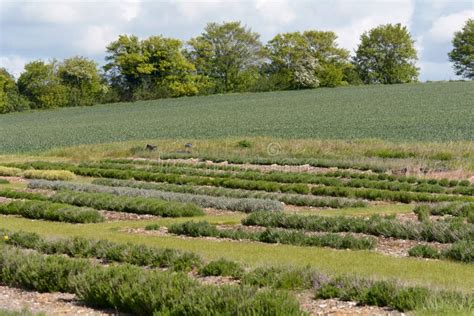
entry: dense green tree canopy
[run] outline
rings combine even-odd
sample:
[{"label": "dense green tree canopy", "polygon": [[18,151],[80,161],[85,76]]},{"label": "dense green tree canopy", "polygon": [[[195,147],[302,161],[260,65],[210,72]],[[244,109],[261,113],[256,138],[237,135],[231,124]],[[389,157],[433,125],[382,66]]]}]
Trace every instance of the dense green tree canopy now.
[{"label": "dense green tree canopy", "polygon": [[18,79],[18,83],[19,91],[31,101],[33,108],[48,108],[66,106],[68,103],[66,86],[61,83],[60,79],[57,75],[58,64],[55,60],[48,63],[39,60],[31,62],[25,65],[25,70]]},{"label": "dense green tree canopy", "polygon": [[2,68],[0,68],[0,113],[4,113],[9,112],[11,111],[10,107],[8,103],[8,94],[16,90],[16,85],[15,81],[13,77],[6,69]]},{"label": "dense green tree canopy", "polygon": [[68,106],[93,105],[104,91],[105,86],[101,82],[102,80],[97,68],[97,64],[93,61],[83,57],[72,57],[74,58],[65,59],[58,67],[58,75],[62,84],[68,88]]},{"label": "dense green tree canopy", "polygon": [[209,23],[201,35],[190,40],[186,52],[187,57],[196,67],[198,73],[206,76],[214,81],[217,92],[225,92],[239,90],[239,86],[245,83],[248,73],[257,68],[263,61],[261,53],[262,49],[262,45],[259,39],[259,35],[244,26],[239,22],[220,23]]},{"label": "dense green tree canopy", "polygon": [[280,88],[287,89],[313,88],[319,86],[319,80],[316,76],[316,69],[318,66],[318,60],[310,53],[309,44],[302,34],[298,32],[279,34],[267,43],[266,49],[270,62],[269,66],[271,75],[277,78],[276,83]]},{"label": "dense green tree canopy", "polygon": [[469,19],[466,23],[461,31],[455,33],[454,37],[452,41],[453,46],[453,50],[448,54],[451,62],[453,62],[453,67],[456,74],[470,79],[474,79],[474,19]]},{"label": "dense green tree canopy", "polygon": [[354,59],[354,63],[361,79],[368,84],[377,83],[386,84],[405,83],[417,81],[418,75],[418,69],[415,64],[417,60],[417,53],[412,39],[406,27],[399,24],[385,24],[372,29],[361,36],[361,41],[356,51],[356,55]]},{"label": "dense green tree canopy", "polygon": [[279,34],[267,43],[266,50],[270,63],[269,67],[272,74],[277,77],[280,85],[285,88],[297,89],[300,88],[313,88],[317,86],[336,86],[344,84],[345,77],[344,73],[346,68],[350,68],[349,57],[349,51],[338,47],[336,41],[337,37],[334,32],[312,31],[306,31],[302,33],[298,32]]},{"label": "dense green tree canopy", "polygon": [[142,98],[148,98],[142,93],[149,93],[151,98],[159,96],[171,96],[194,95],[198,93],[202,85],[196,73],[194,65],[187,60],[181,52],[183,44],[180,40],[158,36],[153,36],[141,41],[135,36],[120,35],[118,40],[111,43],[107,48],[108,54],[106,58],[108,62],[104,67],[109,79],[113,85],[119,87],[125,95],[125,99],[131,99],[135,97]]}]

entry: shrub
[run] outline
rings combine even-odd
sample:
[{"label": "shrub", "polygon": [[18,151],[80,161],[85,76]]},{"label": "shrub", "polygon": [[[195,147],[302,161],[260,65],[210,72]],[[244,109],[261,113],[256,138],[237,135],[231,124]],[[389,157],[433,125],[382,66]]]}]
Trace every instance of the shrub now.
[{"label": "shrub", "polygon": [[185,274],[181,273],[153,270],[147,270],[126,264],[118,266],[103,267],[95,265],[88,261],[83,261],[62,256],[46,256],[9,249],[3,249],[0,253],[0,278],[5,284],[40,291],[59,291],[75,293],[79,299],[92,306],[115,309],[119,311],[140,315],[151,315],[155,313],[163,315],[200,315],[204,314],[217,315],[227,314],[246,315],[301,315],[297,301],[289,293],[268,289],[261,291],[254,287],[238,286],[224,286],[202,285]]},{"label": "shrub", "polygon": [[428,300],[433,293],[424,288],[416,287],[404,287],[392,281],[369,281],[358,279],[350,279],[346,277],[337,277],[323,284],[316,288],[316,297],[324,299],[335,298],[339,298],[343,300],[351,300],[356,301],[360,304],[365,305],[374,305],[384,307],[391,307],[403,312],[404,311],[413,310],[425,305]]},{"label": "shrub", "polygon": [[72,260],[68,258],[59,256],[41,256],[33,253],[25,254],[21,251],[13,249],[4,248],[0,255],[0,279],[4,284],[34,290],[41,292],[73,292],[74,288],[70,281],[72,276],[76,275],[85,271],[90,267],[90,263],[86,261],[76,260]]},{"label": "shrub", "polygon": [[299,289],[307,289],[312,287],[314,272],[309,268],[299,268],[267,267],[259,267],[245,274],[242,278],[241,283],[254,286],[275,288],[280,289],[294,290]]},{"label": "shrub", "polygon": [[335,234],[325,234],[313,236],[309,236],[300,231],[292,230],[283,230],[267,229],[262,232],[251,232],[238,229],[229,229],[219,230],[214,226],[205,221],[199,222],[194,222],[190,221],[184,223],[174,224],[169,228],[169,232],[179,235],[184,235],[194,237],[199,237],[208,236],[220,238],[228,238],[237,240],[246,239],[268,243],[278,243],[305,246],[309,246],[330,247],[340,249],[371,249],[376,245],[376,241],[373,237],[361,238],[348,235],[343,236]]},{"label": "shrub", "polygon": [[21,175],[26,178],[37,179],[58,180],[73,180],[75,177],[74,173],[71,172],[66,170],[24,170]]},{"label": "shrub", "polygon": [[474,214],[474,203],[446,202],[441,203],[433,204],[418,205],[414,210],[415,213],[419,212],[422,210],[428,214],[435,215],[441,215],[439,216],[450,215],[460,217],[468,217],[472,214]]},{"label": "shrub", "polygon": [[19,191],[8,189],[4,189],[6,190],[0,190],[0,196],[8,198],[17,199],[42,200],[48,200],[48,197],[41,194],[24,191]]},{"label": "shrub", "polygon": [[36,219],[41,219],[55,221],[77,223],[95,223],[104,221],[104,218],[95,210],[87,208],[81,208],[63,204],[47,202],[48,201],[12,201],[12,202],[0,204],[0,213],[8,215],[19,215],[27,218]]},{"label": "shrub", "polygon": [[224,259],[223,258],[216,261],[212,261],[207,264],[200,269],[199,273],[204,276],[230,276],[234,278],[239,278],[243,275],[244,271],[242,267],[238,263]]},{"label": "shrub", "polygon": [[252,145],[250,141],[243,139],[245,140],[242,140],[237,143],[237,147],[242,148],[250,148]]},{"label": "shrub", "polygon": [[22,171],[22,169],[11,167],[0,166],[0,176],[15,176],[19,175]]},{"label": "shrub", "polygon": [[448,243],[460,240],[470,240],[474,239],[474,226],[471,224],[467,224],[455,222],[445,222],[441,221],[433,222],[421,222],[423,223],[401,221],[394,218],[382,217],[376,215],[369,218],[340,216],[332,217],[313,215],[286,214],[281,212],[273,212],[267,213],[259,212],[255,212],[248,215],[242,222],[245,225],[254,226],[277,227],[289,229],[302,229],[310,231],[331,232],[348,232],[369,234],[371,235],[425,241],[435,241],[443,243]]},{"label": "shrub", "polygon": [[0,177],[0,184],[9,184],[10,182],[6,179],[1,179]]},{"label": "shrub", "polygon": [[[280,201],[288,204],[300,206],[327,207],[335,208],[354,207],[363,207],[367,206],[367,202],[361,200],[347,199],[343,198],[325,197],[307,196],[298,194],[280,193],[266,192],[255,190],[230,189],[204,186],[184,185],[179,185],[164,183],[153,183],[130,180],[106,179],[96,179],[91,183],[99,185],[118,187],[128,187],[152,190],[159,190],[171,192],[190,193],[201,195],[220,196],[235,198],[271,199]],[[283,210],[282,206],[277,203],[272,207],[272,210]],[[260,210],[264,210],[268,207],[261,207]]]},{"label": "shrub", "polygon": [[66,239],[44,239],[34,233],[22,232],[7,233],[9,238],[6,242],[14,246],[31,249],[48,254],[65,254],[72,257],[81,258],[95,258],[110,261],[114,261],[142,266],[148,266],[164,268],[170,268],[175,271],[189,271],[201,265],[202,259],[193,253],[171,249],[151,247],[142,245],[126,244],[119,244],[103,240],[90,240],[78,237]]},{"label": "shrub", "polygon": [[173,274],[166,272],[146,271],[130,266],[121,266],[104,269],[99,269],[89,273],[80,275],[76,279],[78,297],[88,303],[104,307],[113,307],[121,311],[142,315],[149,315],[156,313],[163,315],[201,315],[205,314],[216,315],[226,314],[247,315],[300,315],[299,307],[294,298],[285,293],[269,289],[262,291],[258,291],[254,288],[237,286],[212,286],[201,285],[184,274]]},{"label": "shrub", "polygon": [[469,263],[474,263],[474,243],[472,239],[470,240],[465,240],[456,242],[449,248],[442,253],[443,256],[449,259]]},{"label": "shrub", "polygon": [[57,181],[34,180],[29,183],[29,188],[41,188],[57,190],[65,189],[69,190],[86,192],[109,193],[120,196],[139,196],[147,198],[151,198],[160,199],[168,201],[176,201],[184,203],[192,203],[204,207],[223,209],[235,211],[249,212],[259,210],[268,210],[281,209],[282,205],[277,201],[257,199],[245,199],[223,198],[214,197],[203,195],[181,193],[167,192],[121,187],[112,187],[96,185],[79,184]]},{"label": "shrub", "polygon": [[430,210],[428,206],[424,205],[423,206],[419,206],[415,207],[414,212],[417,216],[418,220],[421,222],[425,222],[430,220]]},{"label": "shrub", "polygon": [[418,245],[409,249],[408,253],[410,256],[417,257],[427,258],[436,259],[440,258],[440,254],[438,250],[435,248],[430,246],[424,245]]},{"label": "shrub", "polygon": [[54,194],[50,199],[55,202],[64,203],[80,206],[85,206],[92,207],[96,209],[104,209],[113,211],[143,214],[149,214],[167,217],[195,216],[204,214],[203,210],[194,204],[190,203],[183,203],[172,201],[166,201],[161,199],[140,197],[118,196],[113,194],[103,193],[75,192],[69,191],[65,191]]},{"label": "shrub", "polygon": [[216,227],[210,224],[206,221],[195,222],[189,221],[184,223],[174,224],[169,227],[168,232],[179,235],[185,235],[193,237],[214,236],[216,237],[219,236],[219,232]]}]

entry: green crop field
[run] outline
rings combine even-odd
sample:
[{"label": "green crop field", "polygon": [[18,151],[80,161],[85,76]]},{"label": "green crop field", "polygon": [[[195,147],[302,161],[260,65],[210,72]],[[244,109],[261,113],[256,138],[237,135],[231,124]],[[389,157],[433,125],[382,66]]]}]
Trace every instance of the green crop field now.
[{"label": "green crop field", "polygon": [[74,108],[64,108],[55,110],[24,113],[14,113],[0,116],[0,153],[26,152],[82,144],[92,144],[121,141],[166,138],[170,139],[185,138],[201,139],[248,136],[266,136],[282,138],[355,139],[371,138],[394,141],[474,141],[473,125],[474,117],[474,82],[457,82],[355,87],[263,93],[252,93],[185,98]]}]

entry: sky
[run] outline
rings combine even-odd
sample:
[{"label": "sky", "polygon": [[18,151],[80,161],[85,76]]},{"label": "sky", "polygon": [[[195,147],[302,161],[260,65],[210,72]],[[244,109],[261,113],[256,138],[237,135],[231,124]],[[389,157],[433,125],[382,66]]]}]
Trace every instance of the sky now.
[{"label": "sky", "polygon": [[187,40],[200,34],[208,22],[239,21],[261,35],[261,39],[264,43],[278,33],[309,30],[335,31],[338,36],[338,44],[354,53],[362,33],[380,24],[399,23],[407,26],[415,42],[418,53],[421,81],[457,79],[448,60],[447,54],[452,48],[451,40],[454,32],[460,30],[468,18],[474,18],[474,0],[247,0],[228,0],[122,1],[61,0],[47,1],[0,0],[0,67],[4,67],[18,77],[25,63],[36,59],[48,60],[53,58],[60,59],[79,55],[91,58],[103,66],[106,45],[117,39],[119,34],[133,34],[143,38],[153,35],[160,35]]}]

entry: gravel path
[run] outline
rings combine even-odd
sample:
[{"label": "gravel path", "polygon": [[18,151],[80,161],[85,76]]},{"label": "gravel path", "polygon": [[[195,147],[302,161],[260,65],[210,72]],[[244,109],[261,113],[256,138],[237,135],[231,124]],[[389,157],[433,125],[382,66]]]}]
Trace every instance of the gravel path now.
[{"label": "gravel path", "polygon": [[7,310],[15,311],[19,311],[26,309],[34,313],[44,313],[47,315],[83,315],[92,316],[115,315],[126,315],[124,314],[119,314],[113,311],[96,310],[85,306],[77,301],[74,294],[62,293],[41,293],[34,291],[27,291],[15,288],[4,286],[0,286],[0,307]]},{"label": "gravel path", "polygon": [[340,316],[345,315],[388,315],[392,316],[399,315],[404,315],[404,314],[387,308],[383,308],[375,306],[358,306],[356,302],[346,301],[341,301],[334,299],[320,300],[318,299],[314,300],[312,291],[305,291],[298,294],[297,296],[302,310],[307,312],[310,316],[323,315],[336,315]]}]

